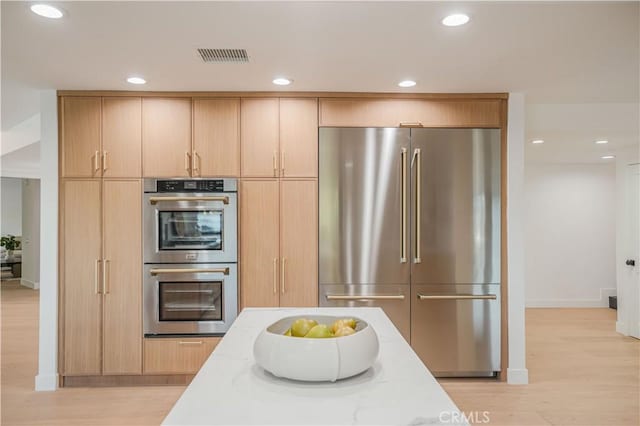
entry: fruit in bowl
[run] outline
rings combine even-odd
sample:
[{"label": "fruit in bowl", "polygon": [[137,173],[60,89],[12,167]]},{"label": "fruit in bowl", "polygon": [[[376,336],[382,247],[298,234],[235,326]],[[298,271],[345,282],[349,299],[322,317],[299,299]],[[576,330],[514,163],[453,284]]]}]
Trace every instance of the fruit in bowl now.
[{"label": "fruit in bowl", "polygon": [[325,324],[318,324],[318,322],[314,320],[305,318],[297,318],[292,324],[290,328],[283,333],[286,336],[312,338],[320,338],[341,337],[351,335],[356,332],[357,322],[354,318],[344,318],[336,320],[329,326]]},{"label": "fruit in bowl", "polygon": [[295,337],[304,337],[314,326],[318,325],[317,321],[304,318],[299,318],[293,322],[290,329],[291,331],[291,335]]}]

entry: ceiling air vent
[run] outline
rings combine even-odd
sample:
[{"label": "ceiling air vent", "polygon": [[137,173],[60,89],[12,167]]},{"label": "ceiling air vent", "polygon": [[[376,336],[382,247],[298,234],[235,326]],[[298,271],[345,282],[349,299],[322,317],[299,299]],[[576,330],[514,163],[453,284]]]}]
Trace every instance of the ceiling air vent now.
[{"label": "ceiling air vent", "polygon": [[202,59],[206,63],[236,62],[248,62],[249,60],[247,53],[245,49],[222,49],[198,48],[197,50]]}]

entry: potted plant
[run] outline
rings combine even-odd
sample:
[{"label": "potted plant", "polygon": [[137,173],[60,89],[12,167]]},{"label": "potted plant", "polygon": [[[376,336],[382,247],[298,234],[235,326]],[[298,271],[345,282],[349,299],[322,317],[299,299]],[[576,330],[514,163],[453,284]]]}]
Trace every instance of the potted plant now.
[{"label": "potted plant", "polygon": [[9,236],[4,236],[0,238],[0,246],[5,247],[7,251],[9,256],[12,256],[14,250],[18,249],[20,243],[16,238],[14,235],[7,235]]}]

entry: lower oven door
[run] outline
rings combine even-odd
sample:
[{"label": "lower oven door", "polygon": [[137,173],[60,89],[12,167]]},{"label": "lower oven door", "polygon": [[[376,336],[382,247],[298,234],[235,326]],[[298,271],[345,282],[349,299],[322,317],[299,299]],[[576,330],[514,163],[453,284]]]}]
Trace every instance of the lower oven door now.
[{"label": "lower oven door", "polygon": [[225,334],[237,316],[237,264],[151,264],[144,267],[144,335]]}]

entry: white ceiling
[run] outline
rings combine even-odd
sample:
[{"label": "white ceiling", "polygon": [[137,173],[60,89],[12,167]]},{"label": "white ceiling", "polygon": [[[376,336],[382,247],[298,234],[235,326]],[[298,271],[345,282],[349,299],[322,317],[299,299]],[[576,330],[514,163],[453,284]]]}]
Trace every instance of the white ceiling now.
[{"label": "white ceiling", "polygon": [[[258,2],[59,2],[67,15],[61,20],[48,20],[30,13],[27,2],[2,2],[2,129],[10,128],[38,111],[26,111],[38,107],[28,89],[93,89],[140,90],[124,81],[130,74],[140,74],[148,80],[143,90],[237,90],[421,92],[524,92],[529,104],[637,103],[639,99],[639,3],[589,2],[585,3],[391,2]],[[203,64],[195,52],[198,47],[247,49],[251,61],[247,64]],[[472,21],[464,27],[448,28],[439,24],[442,17],[453,11],[469,13]],[[295,83],[285,89],[273,86],[270,80],[281,75],[293,78]],[[418,86],[401,90],[395,83],[404,78],[416,79]],[[578,123],[584,131],[591,123]]]}]

